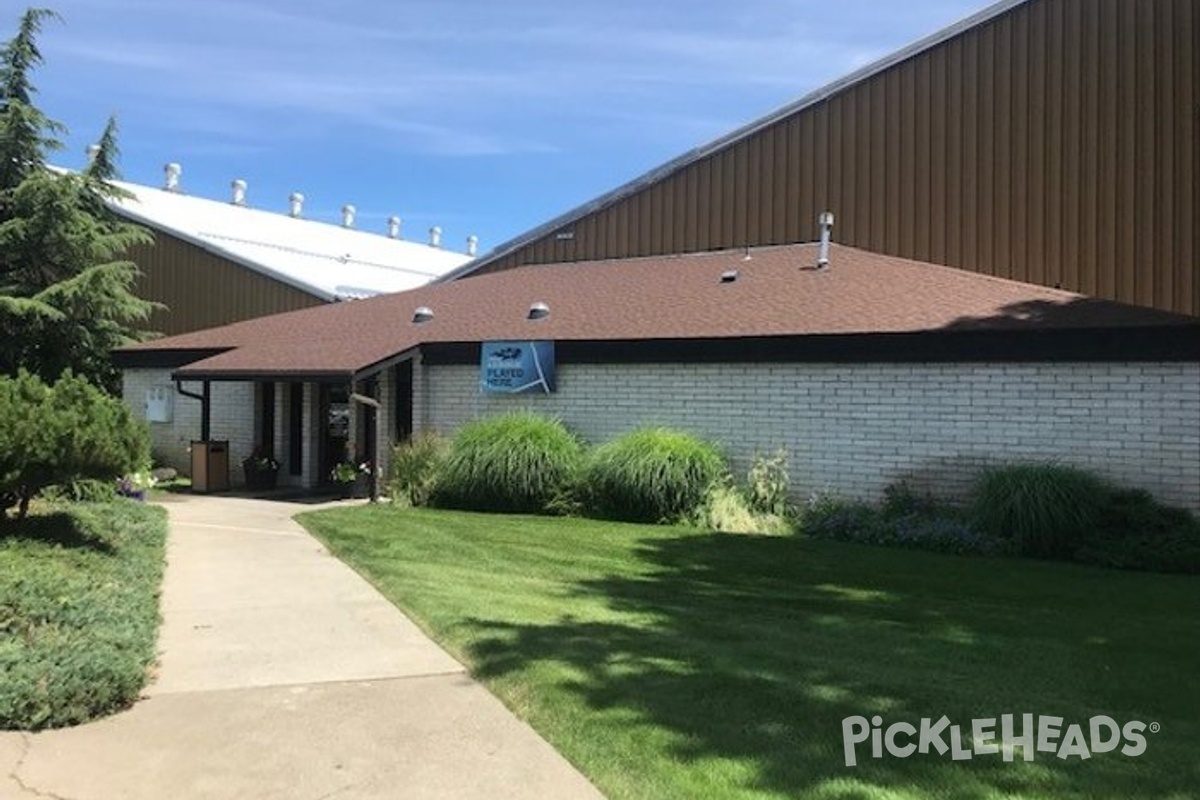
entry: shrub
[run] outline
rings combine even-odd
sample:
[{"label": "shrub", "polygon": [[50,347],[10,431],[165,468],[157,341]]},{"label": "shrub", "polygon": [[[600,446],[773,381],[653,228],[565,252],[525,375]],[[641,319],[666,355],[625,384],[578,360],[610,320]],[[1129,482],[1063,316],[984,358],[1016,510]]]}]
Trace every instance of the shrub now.
[{"label": "shrub", "polygon": [[971,519],[980,530],[998,539],[1009,542],[1017,554],[1035,557],[1069,559],[1098,524],[1110,490],[1107,483],[1090,472],[1067,466],[1052,464],[1023,464],[988,470],[980,476],[972,492]]},{"label": "shrub", "polygon": [[646,428],[630,432],[593,450],[587,462],[582,489],[586,509],[599,516],[618,520],[648,522],[676,521],[693,513],[702,502],[710,488],[724,473],[724,459],[715,446],[691,434],[660,428]]},{"label": "shrub", "polygon": [[698,527],[716,532],[778,535],[789,532],[791,528],[790,520],[784,515],[761,511],[753,508],[746,495],[733,485],[732,478],[713,484],[693,516],[692,523]]},{"label": "shrub", "polygon": [[428,505],[440,471],[449,452],[450,442],[435,432],[421,432],[406,442],[395,445],[392,452],[389,492],[394,503],[419,507]]},{"label": "shrub", "polygon": [[54,498],[74,502],[104,502],[116,499],[117,495],[117,488],[113,482],[94,479],[79,479],[47,489],[46,494]]},{"label": "shrub", "polygon": [[25,517],[30,500],[41,490],[54,484],[67,484],[82,479],[112,480],[122,474],[144,467],[149,461],[149,437],[145,426],[137,421],[122,402],[105,394],[85,380],[67,372],[52,386],[23,370],[16,378],[0,377],[0,523],[4,519],[7,509],[16,506],[19,519]]},{"label": "shrub", "polygon": [[1115,488],[1107,498],[1094,531],[1075,553],[1077,561],[1113,568],[1165,572],[1200,573],[1200,519],[1186,510],[1158,503],[1147,491]]},{"label": "shrub", "polygon": [[787,468],[787,454],[782,448],[768,457],[756,455],[748,472],[747,479],[746,499],[751,510],[759,513],[772,515],[782,518],[789,516],[789,498],[790,478]]},{"label": "shrub", "polygon": [[37,729],[78,724],[126,707],[137,699],[154,661],[158,620],[158,602],[167,525],[165,510],[146,504],[117,501],[101,504],[75,503],[49,514],[33,514],[0,543],[0,640],[0,728]]},{"label": "shrub", "polygon": [[884,498],[880,508],[881,513],[888,518],[897,518],[913,515],[931,515],[936,514],[938,510],[937,504],[930,493],[921,494],[916,492],[905,480],[887,485],[884,490]]},{"label": "shrub", "polygon": [[545,513],[570,491],[577,477],[582,458],[582,446],[560,421],[529,412],[515,412],[470,422],[458,431],[433,488],[432,501],[434,505],[469,510],[520,513]]}]

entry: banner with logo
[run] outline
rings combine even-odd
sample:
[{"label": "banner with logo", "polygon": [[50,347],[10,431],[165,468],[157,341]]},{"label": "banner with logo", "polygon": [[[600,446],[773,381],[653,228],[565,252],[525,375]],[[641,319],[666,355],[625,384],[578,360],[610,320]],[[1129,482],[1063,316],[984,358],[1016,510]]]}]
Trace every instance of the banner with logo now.
[{"label": "banner with logo", "polygon": [[556,390],[554,341],[499,341],[483,343],[481,353],[481,390],[486,393],[549,393]]}]

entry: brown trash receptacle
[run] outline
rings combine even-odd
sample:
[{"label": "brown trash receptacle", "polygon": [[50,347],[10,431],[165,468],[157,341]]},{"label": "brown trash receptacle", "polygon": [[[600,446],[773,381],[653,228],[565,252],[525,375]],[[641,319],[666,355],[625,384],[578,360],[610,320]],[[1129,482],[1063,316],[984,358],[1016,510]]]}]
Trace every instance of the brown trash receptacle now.
[{"label": "brown trash receptacle", "polygon": [[191,445],[192,491],[202,493],[225,491],[230,489],[229,458],[228,441],[193,441]]}]

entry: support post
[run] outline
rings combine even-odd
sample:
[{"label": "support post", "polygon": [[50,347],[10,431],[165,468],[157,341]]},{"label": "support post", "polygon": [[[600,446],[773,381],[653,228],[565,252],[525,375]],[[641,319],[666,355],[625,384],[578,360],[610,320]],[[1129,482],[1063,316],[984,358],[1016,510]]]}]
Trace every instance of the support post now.
[{"label": "support post", "polygon": [[352,384],[349,396],[350,401],[362,404],[372,409],[372,412],[376,415],[374,428],[375,432],[375,462],[372,466],[372,473],[370,477],[370,502],[375,503],[379,502],[380,491],[379,484],[380,478],[378,466],[381,460],[382,446],[381,438],[382,430],[378,416],[381,408],[380,402],[374,398],[354,392]]}]

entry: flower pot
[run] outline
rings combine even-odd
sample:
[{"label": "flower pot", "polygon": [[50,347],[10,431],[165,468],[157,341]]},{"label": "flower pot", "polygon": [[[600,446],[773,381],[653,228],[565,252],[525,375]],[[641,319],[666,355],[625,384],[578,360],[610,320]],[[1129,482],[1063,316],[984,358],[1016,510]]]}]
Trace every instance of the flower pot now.
[{"label": "flower pot", "polygon": [[251,468],[245,468],[245,485],[248,490],[266,490],[276,488],[277,482],[278,470],[265,471]]},{"label": "flower pot", "polygon": [[360,475],[352,481],[336,483],[339,493],[340,499],[361,499],[369,497],[369,488],[368,477]]}]

